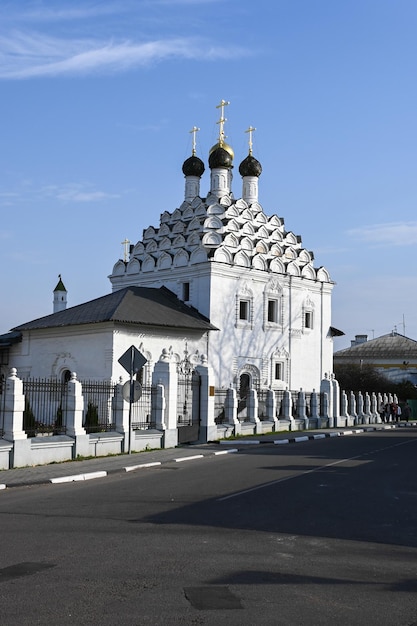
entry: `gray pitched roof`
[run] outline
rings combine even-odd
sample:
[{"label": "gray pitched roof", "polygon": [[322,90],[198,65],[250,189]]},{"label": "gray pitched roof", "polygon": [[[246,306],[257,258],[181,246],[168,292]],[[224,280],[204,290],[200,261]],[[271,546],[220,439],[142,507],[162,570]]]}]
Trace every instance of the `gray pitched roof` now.
[{"label": "gray pitched roof", "polygon": [[208,320],[195,309],[186,305],[181,301],[169,290],[165,288],[127,287],[104,296],[74,307],[19,325],[11,330],[18,331],[110,322],[117,322],[121,323],[205,331],[210,330],[218,330]]},{"label": "gray pitched roof", "polygon": [[408,360],[417,358],[417,341],[400,334],[392,332],[392,333],[338,351],[334,353],[334,359],[365,359],[369,360],[374,359],[404,359]]}]

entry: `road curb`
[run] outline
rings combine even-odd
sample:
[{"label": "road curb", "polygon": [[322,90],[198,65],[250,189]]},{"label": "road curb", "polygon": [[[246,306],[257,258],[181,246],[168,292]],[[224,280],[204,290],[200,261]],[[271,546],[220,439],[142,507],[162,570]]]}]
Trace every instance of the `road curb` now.
[{"label": "road curb", "polygon": [[302,435],[290,437],[283,439],[270,439],[222,440],[216,443],[220,445],[234,446],[235,447],[216,451],[211,451],[207,453],[167,459],[166,461],[158,461],[145,463],[113,469],[91,472],[85,472],[77,474],[47,478],[11,484],[4,483],[0,483],[0,491],[17,487],[53,484],[60,484],[86,481],[106,477],[113,474],[124,473],[160,466],[167,463],[178,463],[200,459],[212,456],[216,456],[240,452],[236,446],[261,445],[282,445],[342,436],[348,436],[365,432],[369,432],[394,429],[404,427],[417,427],[417,422],[408,422],[410,423],[388,424],[383,424],[376,426],[368,426],[340,431],[331,431],[324,433],[313,433],[309,435]]}]

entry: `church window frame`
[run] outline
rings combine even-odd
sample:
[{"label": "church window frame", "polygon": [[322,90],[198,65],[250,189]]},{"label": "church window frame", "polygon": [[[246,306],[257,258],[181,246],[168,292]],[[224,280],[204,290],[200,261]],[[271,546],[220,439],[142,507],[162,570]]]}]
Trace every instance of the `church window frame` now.
[{"label": "church window frame", "polygon": [[273,364],[274,380],[276,382],[281,382],[285,381],[284,361],[280,360],[279,361],[275,361]]},{"label": "church window frame", "polygon": [[279,324],[279,303],[277,298],[267,298],[267,308],[266,312],[267,318],[267,324]]},{"label": "church window frame", "polygon": [[236,328],[244,328],[251,329],[253,321],[253,298],[248,296],[238,295],[236,299]]},{"label": "church window frame", "polygon": [[250,322],[250,301],[246,299],[240,299],[239,302],[239,321],[243,321]]},{"label": "church window frame", "polygon": [[303,312],[303,330],[305,330],[309,331],[314,329],[314,313],[312,309],[305,309]]},{"label": "church window frame", "polygon": [[276,282],[272,280],[266,287],[263,296],[264,300],[263,321],[263,330],[277,330],[278,328],[282,328],[284,315],[282,287]]},{"label": "church window frame", "polygon": [[182,283],[182,300],[185,302],[189,302],[190,300],[190,282],[187,281]]},{"label": "church window frame", "polygon": [[252,329],[254,319],[253,302],[254,298],[252,290],[248,286],[247,284],[243,284],[236,294],[235,308],[235,325],[237,328],[248,329]]}]

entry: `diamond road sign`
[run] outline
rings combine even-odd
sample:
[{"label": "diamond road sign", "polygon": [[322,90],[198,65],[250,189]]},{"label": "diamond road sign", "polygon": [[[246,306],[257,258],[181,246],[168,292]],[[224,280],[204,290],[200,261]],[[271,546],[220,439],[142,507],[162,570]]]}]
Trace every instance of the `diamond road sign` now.
[{"label": "diamond road sign", "polygon": [[135,374],[144,366],[147,361],[146,357],[133,345],[117,360],[132,377]]}]

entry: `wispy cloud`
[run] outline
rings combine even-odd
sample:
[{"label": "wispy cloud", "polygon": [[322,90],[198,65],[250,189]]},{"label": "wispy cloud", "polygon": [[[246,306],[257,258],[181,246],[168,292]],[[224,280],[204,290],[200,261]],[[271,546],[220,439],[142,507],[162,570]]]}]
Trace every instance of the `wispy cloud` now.
[{"label": "wispy cloud", "polygon": [[243,48],[230,46],[218,45],[209,41],[193,38],[170,38],[144,42],[124,41],[103,41],[54,38],[35,33],[14,32],[11,36],[0,36],[0,79],[22,79],[42,77],[85,75],[95,73],[124,71],[158,62],[175,59],[214,60],[222,58],[239,58],[248,54]]},{"label": "wispy cloud", "polygon": [[367,244],[398,246],[407,246],[417,244],[417,221],[409,221],[407,222],[393,222],[382,224],[376,224],[348,230],[347,234],[358,241],[369,243]]},{"label": "wispy cloud", "polygon": [[60,201],[77,203],[92,202],[121,197],[119,195],[106,192],[88,189],[83,184],[69,184],[62,187],[51,185],[44,187],[41,191],[42,195],[55,198]]}]

